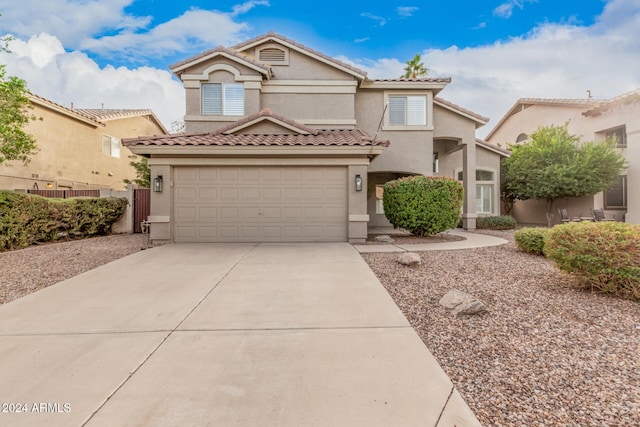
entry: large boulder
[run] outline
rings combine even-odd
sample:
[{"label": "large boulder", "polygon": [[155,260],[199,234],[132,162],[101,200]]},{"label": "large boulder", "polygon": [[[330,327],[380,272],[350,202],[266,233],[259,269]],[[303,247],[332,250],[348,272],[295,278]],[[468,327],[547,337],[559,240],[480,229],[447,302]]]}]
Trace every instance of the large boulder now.
[{"label": "large boulder", "polygon": [[474,315],[486,312],[487,308],[485,304],[474,296],[459,290],[453,289],[443,296],[439,302],[440,305],[448,309],[450,309],[455,316],[468,315]]},{"label": "large boulder", "polygon": [[421,259],[419,255],[419,254],[411,252],[403,252],[398,258],[398,262],[403,265],[409,266],[413,266],[418,265],[421,263]]}]

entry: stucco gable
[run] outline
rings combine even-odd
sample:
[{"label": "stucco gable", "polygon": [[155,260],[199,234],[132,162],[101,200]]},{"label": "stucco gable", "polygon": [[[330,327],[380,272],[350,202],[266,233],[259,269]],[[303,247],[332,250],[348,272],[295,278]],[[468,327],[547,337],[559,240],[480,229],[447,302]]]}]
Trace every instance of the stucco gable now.
[{"label": "stucco gable", "polygon": [[364,80],[368,76],[366,72],[351,65],[324,54],[286,37],[273,32],[268,33],[231,47],[230,49],[241,53],[257,47],[264,44],[273,43],[279,44],[330,66],[351,75],[359,80]]},{"label": "stucco gable", "polygon": [[280,135],[289,134],[312,135],[317,135],[320,131],[282,116],[274,114],[268,107],[256,114],[248,116],[238,121],[217,130],[215,133],[228,135],[233,134],[261,134]]},{"label": "stucco gable", "polygon": [[177,76],[190,71],[190,69],[209,62],[217,58],[225,58],[231,61],[258,72],[269,78],[271,77],[271,70],[269,66],[248,56],[222,46],[219,46],[215,48],[204,52],[200,54],[169,66],[170,70]]}]

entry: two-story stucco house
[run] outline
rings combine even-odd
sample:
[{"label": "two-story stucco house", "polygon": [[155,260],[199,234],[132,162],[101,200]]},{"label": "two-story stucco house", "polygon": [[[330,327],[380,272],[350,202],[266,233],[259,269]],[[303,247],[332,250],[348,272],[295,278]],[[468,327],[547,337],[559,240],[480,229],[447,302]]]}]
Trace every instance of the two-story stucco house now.
[{"label": "two-story stucco house", "polygon": [[152,138],[144,137],[123,141],[135,153],[149,157],[153,178],[161,186],[152,194],[151,237],[154,241],[197,242],[276,241],[342,241],[361,242],[367,238],[367,227],[387,225],[382,203],[382,185],[389,180],[408,175],[441,175],[463,179],[465,189],[464,226],[473,229],[477,215],[499,214],[499,160],[507,151],[477,140],[474,132],[488,120],[437,96],[451,81],[447,78],[371,80],[364,71],[275,33],[268,33],[232,47],[218,47],[171,66],[171,70],[184,84],[186,96],[186,133],[179,135]]},{"label": "two-story stucco house", "polygon": [[124,179],[136,179],[136,172],[130,165],[132,152],[121,144],[121,138],[143,135],[167,134],[168,133],[150,109],[124,110],[102,109],[71,109],[33,94],[28,95],[33,108],[30,112],[42,120],[31,121],[24,130],[36,139],[39,151],[31,157],[31,161],[25,166],[21,161],[0,164],[0,188],[12,190],[83,189],[104,189],[121,190],[125,187]]},{"label": "two-story stucco house", "polygon": [[[556,203],[556,208],[565,208],[571,217],[589,217],[591,209],[604,209],[608,218],[635,224],[640,224],[640,193],[633,190],[640,186],[640,88],[608,100],[580,99],[549,99],[527,98],[518,100],[514,105],[488,134],[486,140],[492,144],[505,146],[509,144],[526,143],[529,134],[541,126],[562,125],[568,122],[568,130],[583,140],[597,141],[610,137],[616,137],[621,154],[625,156],[628,166],[627,171],[612,188],[595,195],[561,200]],[[545,202],[536,200],[516,201],[513,210],[513,215],[519,223],[546,224]],[[558,215],[555,222],[560,222]]]}]

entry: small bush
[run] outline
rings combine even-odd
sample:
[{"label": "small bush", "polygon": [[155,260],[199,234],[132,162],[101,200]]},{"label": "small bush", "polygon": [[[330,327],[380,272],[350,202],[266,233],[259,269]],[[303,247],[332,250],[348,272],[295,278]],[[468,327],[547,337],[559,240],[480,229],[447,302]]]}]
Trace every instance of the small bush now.
[{"label": "small bush", "polygon": [[516,225],[516,221],[513,217],[506,215],[502,216],[478,217],[476,221],[476,229],[506,230],[515,229]]},{"label": "small bush", "polygon": [[547,235],[550,229],[542,228],[523,228],[514,232],[514,239],[517,246],[521,251],[536,255],[545,255],[544,249]]},{"label": "small bush", "polygon": [[640,299],[640,226],[617,222],[585,222],[557,225],[550,230],[545,246],[545,252],[548,258],[552,260],[559,269],[572,274],[576,277],[578,286],[606,293],[614,294],[622,297]]},{"label": "small bush", "polygon": [[39,196],[10,191],[0,190],[0,251],[23,248],[38,242],[49,242],[57,240],[62,236],[73,238],[81,238],[110,233],[112,225],[120,218],[127,206],[127,199],[121,198],[57,199],[49,199]]},{"label": "small bush", "polygon": [[433,235],[456,227],[460,218],[460,214],[463,200],[463,189],[461,184],[452,178],[442,177],[413,176],[387,182],[384,187],[383,202],[386,216],[394,227],[405,229],[418,236]]}]

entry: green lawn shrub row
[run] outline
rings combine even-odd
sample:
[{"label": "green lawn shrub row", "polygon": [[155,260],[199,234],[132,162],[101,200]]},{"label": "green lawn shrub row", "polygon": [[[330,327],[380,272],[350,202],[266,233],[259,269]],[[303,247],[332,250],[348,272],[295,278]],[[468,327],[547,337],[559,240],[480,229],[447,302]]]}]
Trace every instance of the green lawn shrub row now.
[{"label": "green lawn shrub row", "polygon": [[456,227],[459,221],[463,198],[463,186],[455,179],[444,177],[420,176],[410,176],[387,182],[384,186],[383,201],[386,217],[395,228],[402,228],[417,236],[433,235]]},{"label": "green lawn shrub row", "polygon": [[545,255],[561,270],[570,273],[577,278],[577,286],[615,295],[626,298],[640,299],[640,226],[617,222],[583,222],[558,225],[549,230],[544,248]]},{"label": "green lawn shrub row", "polygon": [[0,251],[4,251],[26,247],[35,243],[56,241],[61,238],[69,238],[74,239],[109,234],[114,223],[121,217],[125,210],[128,202],[125,198],[54,199],[10,191],[0,190]]},{"label": "green lawn shrub row", "polygon": [[544,228],[533,228],[527,227],[516,231],[514,234],[514,239],[517,246],[521,251],[535,255],[544,255],[544,248],[547,234],[550,229]]},{"label": "green lawn shrub row", "polygon": [[514,218],[508,215],[503,215],[501,216],[478,217],[476,221],[476,228],[479,229],[504,230],[511,230],[516,228],[516,222]]}]

